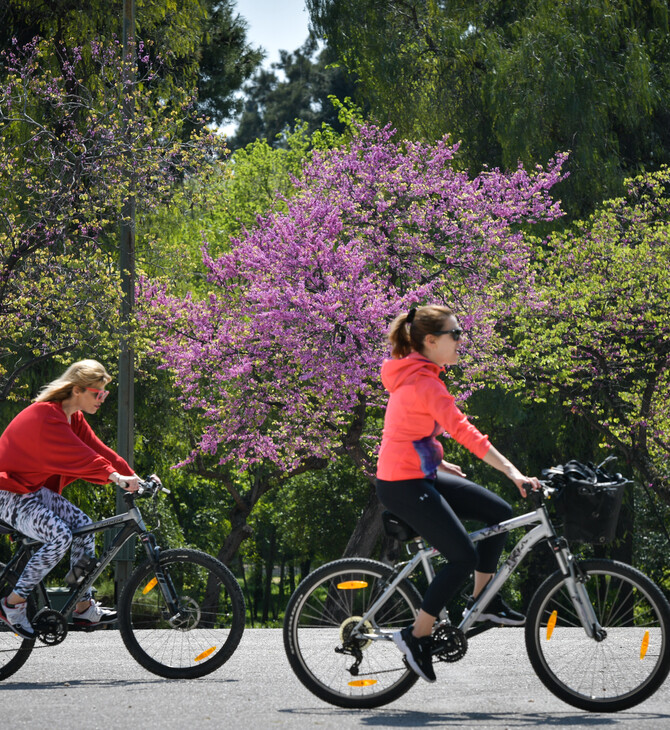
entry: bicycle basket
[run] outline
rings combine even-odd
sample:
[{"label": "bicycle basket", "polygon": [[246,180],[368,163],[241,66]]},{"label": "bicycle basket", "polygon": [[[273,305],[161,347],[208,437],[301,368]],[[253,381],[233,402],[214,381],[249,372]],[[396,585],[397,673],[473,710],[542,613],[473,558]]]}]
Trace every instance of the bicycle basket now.
[{"label": "bicycle basket", "polygon": [[597,544],[605,544],[613,541],[622,503],[626,481],[620,474],[612,475],[599,468],[572,460],[563,465],[547,470],[550,484],[558,489],[554,502],[557,516],[562,520],[564,536],[570,541]]}]

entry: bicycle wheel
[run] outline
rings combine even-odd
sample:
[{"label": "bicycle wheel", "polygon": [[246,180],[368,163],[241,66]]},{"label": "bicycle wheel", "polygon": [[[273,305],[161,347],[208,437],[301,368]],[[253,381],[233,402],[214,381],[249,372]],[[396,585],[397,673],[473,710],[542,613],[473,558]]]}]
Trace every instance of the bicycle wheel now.
[{"label": "bicycle wheel", "polygon": [[147,561],[132,573],[119,601],[119,629],[125,645],[135,660],[151,672],[167,678],[195,678],[211,673],[229,659],[240,642],[245,622],[245,605],[240,587],[230,570],[218,560],[200,551],[184,549],[164,551],[160,557],[160,564],[179,611],[174,615],[168,607],[151,562]]},{"label": "bicycle wheel", "polygon": [[372,708],[391,702],[406,692],[419,677],[405,665],[400,652],[389,638],[392,632],[413,623],[421,603],[421,597],[414,585],[404,580],[365,624],[365,633],[386,637],[373,640],[351,637],[351,631],[380,595],[390,578],[391,570],[380,562],[359,558],[337,560],[321,567],[302,581],[288,603],[284,625],[284,646],[292,669],[303,684],[318,697],[334,705],[351,708]]},{"label": "bicycle wheel", "polygon": [[[4,680],[20,669],[27,660],[35,644],[35,639],[25,639],[14,632],[4,621],[0,621],[0,680]],[[3,575],[6,566],[0,562],[0,599],[12,593],[14,582]],[[29,596],[28,614],[31,620],[35,613],[35,607],[34,598]]]},{"label": "bicycle wheel", "polygon": [[550,691],[569,704],[588,711],[613,712],[631,707],[649,697],[664,681],[670,668],[670,648],[668,644],[670,625],[670,605],[652,581],[632,567],[615,561],[594,559],[581,562],[580,567],[586,577],[585,586],[599,622],[607,633],[602,642],[588,637],[579,621],[562,574],[557,571],[539,587],[528,608],[525,636],[529,659],[539,678]]}]

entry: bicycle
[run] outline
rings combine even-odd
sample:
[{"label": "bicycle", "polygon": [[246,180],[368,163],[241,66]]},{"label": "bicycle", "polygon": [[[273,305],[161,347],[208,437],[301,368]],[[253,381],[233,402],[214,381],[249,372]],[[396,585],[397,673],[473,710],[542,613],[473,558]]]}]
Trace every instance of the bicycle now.
[{"label": "bicycle", "polygon": [[[135,660],[150,672],[166,678],[193,678],[207,675],[222,666],[231,656],[240,642],[245,622],[245,605],[241,588],[230,570],[215,558],[201,551],[190,549],[161,550],[153,533],[148,531],[135,501],[137,497],[157,497],[161,492],[170,493],[156,480],[151,478],[141,483],[138,493],[124,492],[123,498],[129,511],[73,530],[74,536],[117,530],[108,547],[71,590],[62,609],[58,611],[52,608],[45,585],[41,581],[28,598],[28,613],[36,635],[29,639],[19,637],[5,622],[0,622],[0,680],[10,677],[26,662],[38,641],[47,648],[64,642],[70,628],[68,621],[76,605],[87,592],[129,539],[138,536],[148,558],[131,573],[118,602],[118,626],[125,645]],[[0,598],[10,594],[25,565],[41,544],[0,521],[0,531],[12,535],[18,547],[6,565],[0,563]],[[97,630],[95,626],[82,630]]]},{"label": "bicycle", "polygon": [[[517,543],[491,581],[456,626],[451,623],[446,609],[439,615],[431,638],[434,661],[457,662],[466,654],[469,639],[497,625],[476,620],[528,553],[542,541],[549,545],[559,569],[543,581],[528,606],[524,635],[529,659],[538,677],[550,691],[570,705],[589,711],[612,712],[629,708],[649,697],[662,684],[670,670],[670,605],[659,588],[636,568],[608,559],[576,560],[566,538],[556,532],[544,501],[559,491],[544,480],[541,490],[528,494],[535,510],[469,534],[474,542],[519,528],[532,527]],[[285,650],[291,667],[304,686],[321,699],[338,706],[350,708],[372,708],[391,702],[406,693],[418,679],[393,643],[392,633],[412,624],[423,599],[409,578],[421,565],[429,583],[435,575],[432,561],[439,553],[428,545],[402,520],[387,512],[384,516],[385,533],[407,544],[410,559],[392,566],[365,558],[344,558],[321,566],[301,582],[287,605],[283,634]],[[601,486],[606,490],[622,489],[627,480],[619,476]]]}]

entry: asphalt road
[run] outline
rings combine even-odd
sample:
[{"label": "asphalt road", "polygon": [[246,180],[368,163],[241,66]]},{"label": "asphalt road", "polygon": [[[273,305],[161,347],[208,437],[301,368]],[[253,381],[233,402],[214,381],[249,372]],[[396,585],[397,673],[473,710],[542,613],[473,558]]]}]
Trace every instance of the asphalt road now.
[{"label": "asphalt road", "polygon": [[60,646],[37,649],[15,675],[0,683],[0,725],[4,728],[52,728],[73,727],[91,730],[124,727],[173,729],[216,728],[430,728],[525,729],[544,727],[654,729],[670,730],[670,679],[652,698],[630,710],[613,715],[585,713],[570,707],[550,694],[534,675],[527,658],[521,629],[494,630],[472,640],[466,657],[457,663],[436,665],[437,682],[430,685],[420,680],[406,695],[388,706],[372,710],[345,710],[328,705],[309,693],[295,678],[284,655],[281,633],[279,629],[247,629],[235,654],[221,669],[205,678],[194,680],[165,680],[144,670],[130,657],[117,631],[70,634]]}]

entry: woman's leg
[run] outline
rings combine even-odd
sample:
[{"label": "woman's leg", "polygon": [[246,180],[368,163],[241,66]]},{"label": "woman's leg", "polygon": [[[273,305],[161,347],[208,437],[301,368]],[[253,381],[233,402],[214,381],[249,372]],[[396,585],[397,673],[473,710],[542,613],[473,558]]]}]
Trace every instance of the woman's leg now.
[{"label": "woman's leg", "polygon": [[69,526],[50,510],[42,501],[38,492],[26,496],[13,494],[8,499],[5,492],[1,501],[2,507],[0,515],[3,519],[25,535],[43,543],[42,547],[33,555],[26,565],[8,601],[10,606],[25,601],[32,590],[52,569],[60,561],[67,551],[72,541],[72,535]]},{"label": "woman's leg", "polygon": [[[89,516],[62,496],[50,490],[44,488],[38,493],[43,503],[71,529],[83,527],[93,522]],[[91,533],[84,536],[74,536],[71,543],[70,560],[70,567],[74,566],[87,557],[93,557],[95,553],[95,535]],[[89,605],[92,595],[89,591],[75,606],[77,611],[83,611]]]},{"label": "woman's leg", "polygon": [[478,565],[478,553],[454,510],[431,480],[411,480],[395,482],[377,480],[377,493],[383,505],[409,523],[419,534],[442,554],[448,561],[428,587],[422,603],[422,608],[415,623],[415,636],[421,636],[430,633],[436,616],[451,600],[461,584]]}]

